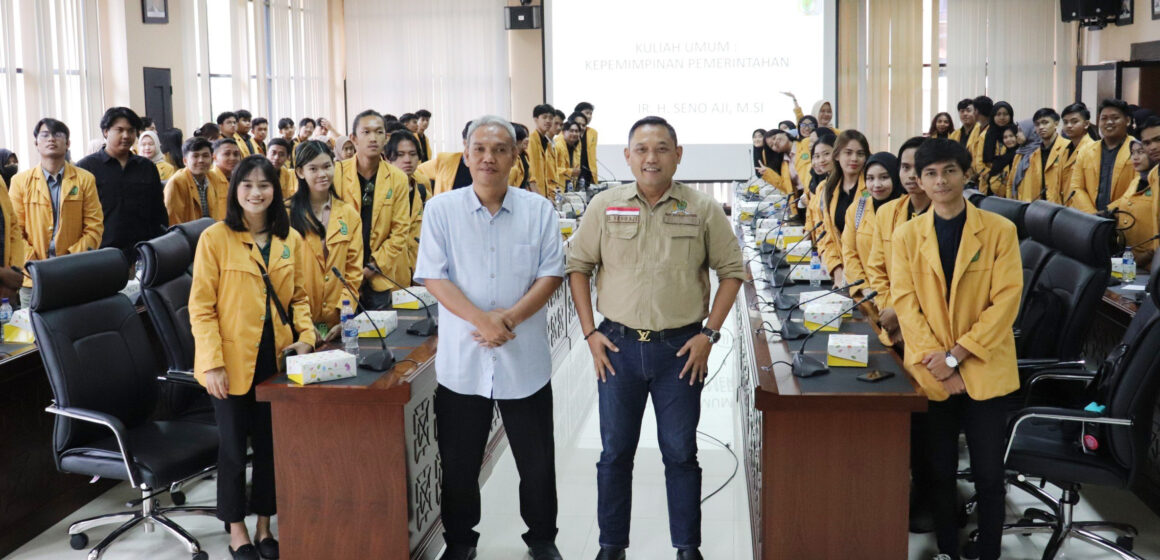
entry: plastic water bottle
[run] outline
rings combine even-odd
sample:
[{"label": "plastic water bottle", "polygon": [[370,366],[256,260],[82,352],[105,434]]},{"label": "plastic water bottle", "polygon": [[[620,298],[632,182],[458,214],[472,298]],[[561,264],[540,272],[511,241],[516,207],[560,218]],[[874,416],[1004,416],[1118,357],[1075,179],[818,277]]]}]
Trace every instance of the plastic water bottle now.
[{"label": "plastic water bottle", "polygon": [[1130,284],[1134,282],[1136,278],[1136,265],[1133,253],[1131,249],[1126,249],[1123,255],[1123,282],[1126,284]]},{"label": "plastic water bottle", "polygon": [[816,250],[811,250],[810,266],[809,273],[811,287],[818,287],[821,285],[822,271],[822,264],[820,258]]},{"label": "plastic water bottle", "polygon": [[344,299],[342,303],[341,320],[342,337],[343,347],[346,352],[355,356],[359,355],[358,327],[354,319],[354,311],[349,299]]},{"label": "plastic water bottle", "polygon": [[5,336],[4,331],[7,324],[11,322],[13,311],[8,299],[3,297],[0,301],[0,342],[5,342]]}]

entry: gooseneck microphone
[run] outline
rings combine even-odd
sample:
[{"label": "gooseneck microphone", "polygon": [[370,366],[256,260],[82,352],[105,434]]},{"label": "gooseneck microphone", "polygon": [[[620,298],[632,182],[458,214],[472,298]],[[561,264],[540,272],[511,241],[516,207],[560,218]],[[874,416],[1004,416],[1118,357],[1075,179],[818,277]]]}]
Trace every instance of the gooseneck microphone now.
[{"label": "gooseneck microphone", "polygon": [[[790,271],[779,277],[777,271],[777,269],[780,265],[792,252],[797,246],[809,238],[811,234],[824,224],[819,221],[814,227],[804,233],[802,238],[789,247],[774,264],[772,268],[774,272],[771,285],[776,288],[781,288],[787,285],[791,285],[795,282],[789,278]],[[818,242],[825,236],[826,232],[823,232],[818,238]]]},{"label": "gooseneck microphone", "polygon": [[377,275],[383,278],[416,299],[424,310],[426,314],[426,318],[415,323],[405,331],[406,333],[415,336],[429,337],[437,333],[438,329],[438,321],[431,313],[428,305],[424,304],[422,300],[412,292],[381,271],[377,264],[372,261],[365,265]]},{"label": "gooseneck microphone", "polygon": [[351,293],[357,309],[361,310],[373,327],[384,336],[378,337],[382,350],[365,353],[360,351],[358,359],[358,365],[372,371],[379,372],[384,372],[390,369],[396,361],[392,351],[387,346],[385,340],[386,333],[374,322],[367,310],[361,303],[360,299],[357,295],[358,291],[353,289],[336,266],[332,266],[331,271],[345,288]]},{"label": "gooseneck microphone", "polygon": [[811,331],[802,341],[793,359],[792,374],[798,377],[810,377],[830,372],[828,366],[822,361],[804,354],[804,348],[809,339],[815,334],[848,312],[852,311],[862,304],[869,301],[877,296],[877,291],[872,290],[862,298],[834,317]]},{"label": "gooseneck microphone", "polygon": [[865,279],[860,279],[842,286],[835,286],[829,289],[825,293],[804,301],[799,300],[793,295],[782,292],[775,299],[774,305],[779,311],[792,310],[803,305],[837,292],[859,286],[865,283]]},{"label": "gooseneck microphone", "polygon": [[[786,316],[786,320],[782,322],[782,326],[780,333],[783,340],[798,340],[807,337],[812,333],[803,325],[791,321],[793,311],[801,305],[824,297],[839,290],[856,286],[861,284],[864,280],[859,280],[845,286],[834,288],[821,295],[815,297],[803,302],[797,303],[789,307],[789,311]],[[777,299],[781,299],[780,293]],[[778,305],[775,299],[775,307]]]}]

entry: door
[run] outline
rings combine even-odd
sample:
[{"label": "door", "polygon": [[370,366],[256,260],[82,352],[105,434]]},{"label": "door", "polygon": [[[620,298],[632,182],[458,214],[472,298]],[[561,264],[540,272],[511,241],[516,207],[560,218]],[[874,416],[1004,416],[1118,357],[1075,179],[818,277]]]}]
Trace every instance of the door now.
[{"label": "door", "polygon": [[156,68],[144,67],[145,111],[147,116],[153,119],[158,131],[163,131],[173,128],[171,70],[167,68]]}]

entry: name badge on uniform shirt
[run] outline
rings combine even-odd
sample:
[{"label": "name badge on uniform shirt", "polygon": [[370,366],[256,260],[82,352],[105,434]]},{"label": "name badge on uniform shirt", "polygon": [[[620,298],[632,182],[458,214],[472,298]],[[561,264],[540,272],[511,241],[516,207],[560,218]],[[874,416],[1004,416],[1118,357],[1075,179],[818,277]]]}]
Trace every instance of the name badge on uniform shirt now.
[{"label": "name badge on uniform shirt", "polygon": [[632,207],[609,207],[605,209],[606,221],[609,223],[639,223],[640,219],[640,208]]},{"label": "name badge on uniform shirt", "polygon": [[689,213],[684,211],[668,212],[663,217],[663,223],[669,224],[688,225],[699,225],[700,221],[698,215],[694,213]]}]

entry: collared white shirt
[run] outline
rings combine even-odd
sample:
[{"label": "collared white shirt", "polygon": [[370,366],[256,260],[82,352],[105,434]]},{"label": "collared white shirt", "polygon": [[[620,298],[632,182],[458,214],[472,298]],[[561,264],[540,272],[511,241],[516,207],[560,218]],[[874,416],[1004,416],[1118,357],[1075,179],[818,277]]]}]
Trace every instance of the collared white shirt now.
[{"label": "collared white shirt", "polygon": [[[448,191],[426,202],[414,279],[421,283],[423,279],[447,279],[454,283],[475,306],[485,311],[515,306],[539,277],[564,276],[564,251],[557,215],[549,200],[537,194],[509,187],[501,208],[494,216],[483,206],[472,187]],[[474,326],[441,306],[439,310],[439,332],[435,366],[438,383],[457,393],[499,399],[517,399],[529,396],[545,386],[551,377],[551,362],[547,331],[547,315],[544,307],[515,328],[516,338],[495,349],[483,348],[473,338]]]}]

